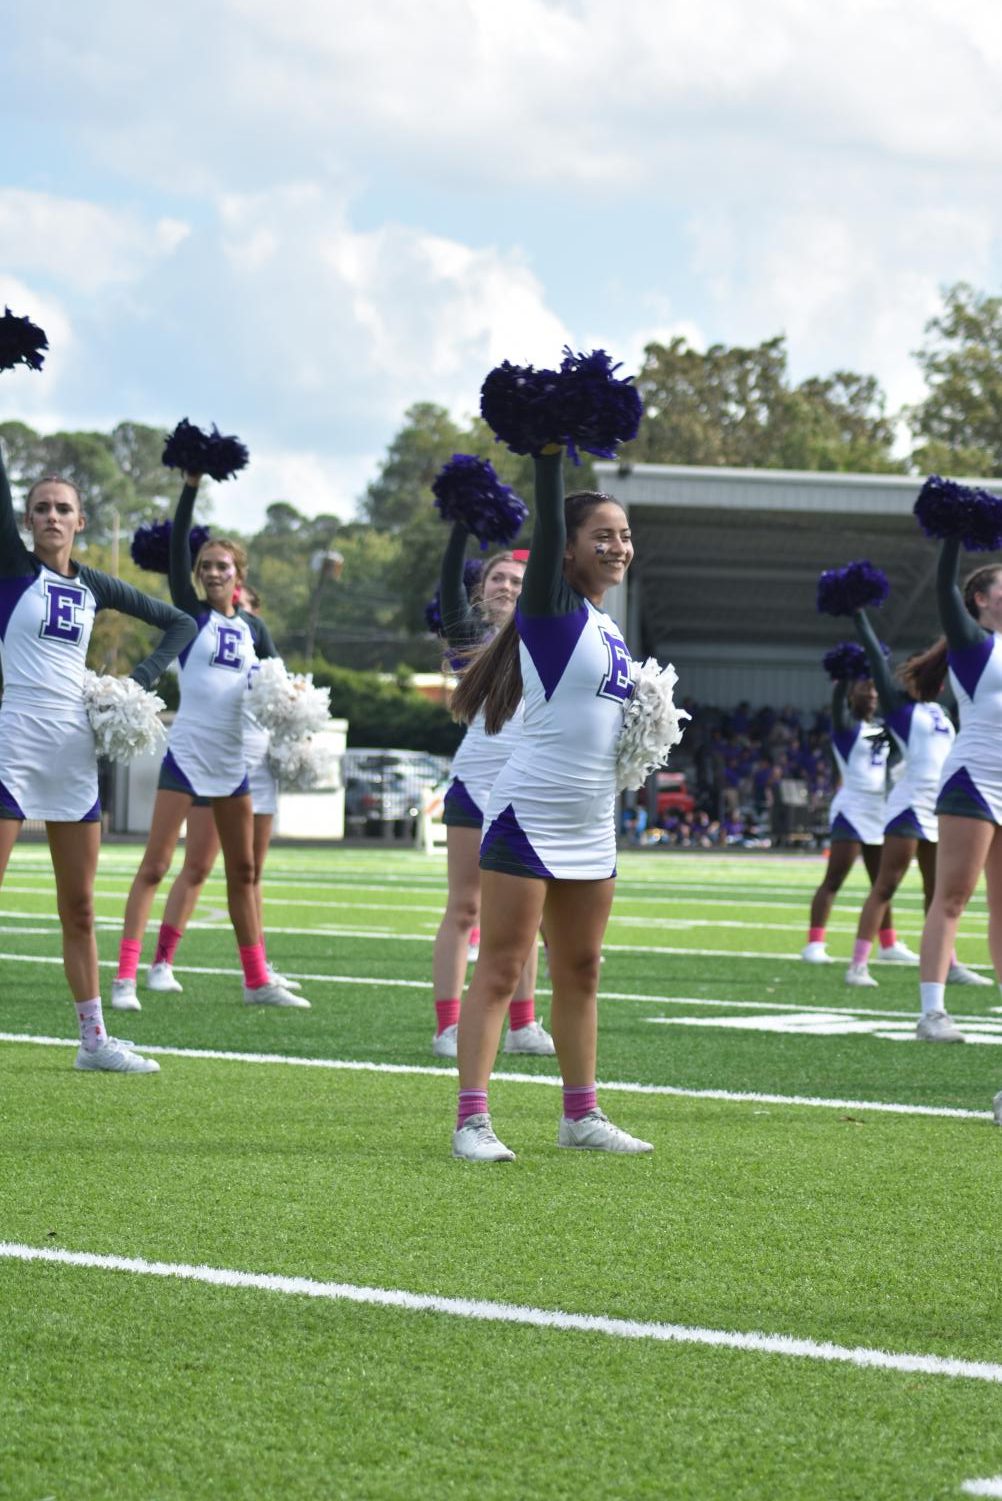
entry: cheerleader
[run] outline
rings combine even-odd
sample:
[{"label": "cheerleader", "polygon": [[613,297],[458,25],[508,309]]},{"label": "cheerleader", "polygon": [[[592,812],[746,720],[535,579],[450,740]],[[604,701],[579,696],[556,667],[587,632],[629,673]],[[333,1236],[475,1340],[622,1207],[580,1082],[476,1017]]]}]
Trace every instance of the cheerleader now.
[{"label": "cheerleader", "polygon": [[[522,704],[496,735],[487,735],[482,711],[474,717],[452,762],[452,778],[445,795],[443,820],[447,831],[448,902],[435,941],[433,959],[436,1029],[431,1048],[437,1057],[456,1058],[460,1000],[480,910],[479,852],[484,810],[494,781],[521,735],[523,708]],[[527,554],[505,551],[487,561],[471,602],[463,580],[463,566],[469,532],[461,522],[454,523],[443,559],[440,592],[443,634],[461,667],[467,653],[485,638],[484,621],[491,636],[510,619],[522,587]],[[534,1002],[538,946],[532,945],[511,1002],[504,1052],[549,1056],[554,1053],[553,1040],[535,1017]]]},{"label": "cheerleader", "polygon": [[940,826],[934,892],[924,927],[920,958],[920,1017],[916,1036],[925,1041],[962,1042],[964,1037],[945,1010],[944,990],[950,971],[958,923],[984,870],[989,914],[988,942],[996,977],[1002,979],[1002,756],[1002,566],[985,565],[968,576],[962,592],[955,581],[961,540],[955,537],[942,542],[937,575],[937,598],[945,636],[926,656],[932,663],[945,661],[959,709],[960,729],[943,766],[936,807]]},{"label": "cheerleader", "polygon": [[[153,961],[146,975],[146,986],[155,992],[182,993],[183,989],[173,973],[173,958],[198,902],[202,888],[212,871],[221,849],[210,797],[196,797],[188,814],[183,864],[168,894]],[[250,708],[250,696],[245,694],[243,728],[244,752],[253,814],[256,910],[264,944],[262,872],[270,845],[278,794],[277,783],[268,763],[269,733],[261,726]],[[260,617],[260,598],[245,581],[240,587],[238,615]],[[300,990],[300,983],[278,974],[268,962],[269,981],[288,990]]]},{"label": "cheerleader", "polygon": [[626,1153],[650,1152],[652,1147],[612,1124],[596,1103],[597,994],[602,941],[613,898],[616,852],[614,819],[617,744],[632,686],[630,654],[615,623],[600,609],[607,590],[622,581],[634,553],[627,517],[618,502],[600,492],[563,496],[561,450],[551,445],[535,458],[536,515],[531,551],[515,616],[465,672],[454,701],[457,716],[469,723],[483,708],[487,733],[496,732],[515,712],[524,692],[524,731],[493,785],[485,812],[480,861],[483,902],[480,954],[461,1013],[458,1032],[459,1098],[452,1153],[469,1161],[511,1161],[515,1156],[494,1134],[488,1109],[488,1085],[506,1011],[544,915],[552,986],[551,1028],[563,1079],[563,1112],[558,1131],[558,1146]]},{"label": "cheerleader", "polygon": [[[898,674],[904,687],[895,684],[884,652],[863,609],[853,612],[856,628],[871,668],[885,724],[899,753],[903,768],[887,800],[884,833],[879,869],[861,913],[851,962],[846,973],[846,984],[859,987],[876,986],[867,964],[882,910],[890,902],[913,861],[917,857],[927,911],[934,889],[938,829],[934,808],[942,767],[955,739],[954,725],[936,702],[945,680],[946,664],[941,658],[930,672],[921,653],[909,658]],[[947,983],[981,985],[992,983],[964,966],[952,954]]]},{"label": "cheerleader", "polygon": [[197,635],[181,658],[181,706],[173,724],[160,774],[148,844],[128,898],[112,1005],[123,1010],[140,1010],[135,985],[143,938],[156,889],[170,865],[182,824],[199,796],[209,798],[225,862],[228,907],[237,940],[244,981],[243,996],[247,1004],[307,1008],[310,1003],[269,977],[256,896],[259,880],[254,847],[253,815],[245,761],[243,715],[249,673],[255,661],[277,656],[264,622],[236,611],[233,597],[246,568],[246,556],[240,544],[225,538],[209,538],[199,551],[192,573],[206,595],[201,599],[192,584],[189,537],[200,474],[187,473],[171,531],[169,584],[174,602],[197,623]]},{"label": "cheerleader", "polygon": [[97,611],[111,608],[139,619],[165,632],[156,650],[133,668],[131,675],[144,689],[151,689],[172,659],[192,641],[195,626],[180,610],[145,595],[120,580],[73,561],[73,542],[86,525],[80,495],[71,481],[48,474],[31,486],[26,499],[26,526],[34,544],[30,552],[20,538],[7,476],[0,457],[0,657],[4,686],[0,715],[0,882],[24,818],[45,819],[62,929],[64,969],[75,1004],[81,1033],[75,1068],[135,1074],[158,1072],[159,1065],[106,1033],[103,1019],[93,909],[93,893],[100,842],[100,811],[94,739],[83,704],[83,678],[89,641]]},{"label": "cheerleader", "polygon": [[[826,925],[837,894],[860,854],[871,883],[876,879],[884,835],[886,775],[889,745],[881,727],[873,722],[879,699],[873,679],[858,678],[851,682],[837,681],[833,694],[832,717],[833,722],[832,749],[841,784],[830,806],[830,853],[825,876],[812,898],[808,942],[800,955],[806,962],[820,964],[831,962],[825,945]],[[910,962],[917,958],[895,936],[890,905],[882,904],[878,921],[880,933],[880,959],[892,962]]]}]

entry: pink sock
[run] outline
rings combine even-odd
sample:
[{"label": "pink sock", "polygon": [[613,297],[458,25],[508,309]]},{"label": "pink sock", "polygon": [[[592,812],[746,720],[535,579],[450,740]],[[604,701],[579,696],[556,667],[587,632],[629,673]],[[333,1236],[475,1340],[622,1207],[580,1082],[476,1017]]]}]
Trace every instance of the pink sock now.
[{"label": "pink sock", "polygon": [[182,936],[182,931],[164,922],[160,928],[154,959],[154,964],[172,964],[176,950]]},{"label": "pink sock", "polygon": [[123,939],[120,944],[119,961],[117,978],[121,980],[136,980],[142,945],[142,941]]},{"label": "pink sock", "polygon": [[891,947],[895,944],[897,936],[895,928],[886,928],[879,931],[879,942],[881,948]]},{"label": "pink sock", "polygon": [[471,1090],[460,1090],[458,1097],[457,1120],[457,1129],[461,1128],[469,1118],[476,1115],[488,1113],[488,1098],[487,1091]]},{"label": "pink sock", "polygon": [[239,946],[239,954],[244,976],[244,982],[248,989],[256,989],[269,983],[264,947],[262,942],[246,947]]},{"label": "pink sock", "polygon": [[512,999],[509,1010],[509,1026],[511,1030],[517,1030],[535,1021],[534,997],[520,999]]},{"label": "pink sock", "polygon": [[597,1108],[596,1085],[582,1087],[563,1087],[563,1112],[565,1117],[571,1120],[580,1120],[591,1111]]},{"label": "pink sock", "polygon": [[101,1000],[99,996],[85,1001],[75,1003],[80,1031],[81,1042],[85,1051],[93,1052],[103,1043],[107,1035],[104,1027]]},{"label": "pink sock", "polygon": [[854,966],[863,965],[867,963],[872,947],[872,940],[867,940],[857,939],[855,942],[851,961]]},{"label": "pink sock", "polygon": [[480,939],[480,927],[473,927],[470,931],[468,939],[468,947],[479,947]]},{"label": "pink sock", "polygon": [[436,1035],[440,1035],[447,1028],[458,1023],[460,1015],[460,999],[441,999],[434,1002],[437,1022]]},{"label": "pink sock", "polygon": [[826,928],[822,927],[813,927],[809,928],[808,941],[812,943],[816,942],[823,943],[825,939]]}]

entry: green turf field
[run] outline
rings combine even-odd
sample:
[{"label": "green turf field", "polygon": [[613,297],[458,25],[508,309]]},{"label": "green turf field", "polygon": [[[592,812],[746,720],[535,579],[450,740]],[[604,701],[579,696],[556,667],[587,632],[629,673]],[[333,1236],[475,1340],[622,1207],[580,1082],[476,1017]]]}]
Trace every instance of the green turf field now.
[{"label": "green turf field", "polygon": [[[16,848],[0,898],[0,1359],[0,1496],[18,1501],[199,1498],[826,1498],[909,1501],[1002,1493],[1002,1133],[991,1124],[991,1098],[1002,1085],[1002,1000],[996,987],[949,990],[948,1005],[971,1039],[962,1048],[915,1043],[916,970],[873,964],[879,990],[847,990],[842,981],[864,883],[855,877],[835,907],[828,946],[844,963],[812,968],[798,961],[820,858],[625,854],[603,968],[599,1100],[617,1122],[656,1144],[653,1158],[625,1159],[556,1150],[559,1095],[554,1061],[505,1057],[491,1099],[496,1127],[519,1161],[480,1168],[450,1158],[455,1076],[431,1056],[430,955],[444,896],[444,857],[380,849],[274,849],[266,887],[270,957],[313,1001],[309,1013],[245,1009],[221,881],[214,880],[175,961],[183,996],[143,995],[143,1013],[109,1019],[162,1062],[159,1076],[82,1075],[71,1070],[76,1026],[62,977],[47,851],[29,843]],[[107,995],[136,847],[105,848],[97,905]],[[988,973],[983,896],[965,916],[959,956]],[[900,936],[917,948],[922,906],[915,875],[894,904]]]}]

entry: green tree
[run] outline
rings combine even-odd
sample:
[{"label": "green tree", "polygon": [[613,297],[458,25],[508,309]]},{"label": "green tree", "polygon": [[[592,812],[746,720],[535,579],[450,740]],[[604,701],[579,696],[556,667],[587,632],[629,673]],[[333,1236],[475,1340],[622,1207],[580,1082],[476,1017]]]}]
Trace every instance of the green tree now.
[{"label": "green tree", "polygon": [[368,485],[362,500],[362,512],[367,521],[381,531],[398,532],[428,505],[428,490],[437,472],[454,452],[462,451],[462,432],[445,409],[432,403],[417,403],[406,411],[404,425],[392,441],[375,480]]},{"label": "green tree", "polygon": [[911,460],[918,471],[976,475],[1002,474],[1002,298],[985,294],[962,282],[943,290],[944,309],[926,324],[926,342],[915,354],[930,391],[925,399],[906,413],[916,443]]}]

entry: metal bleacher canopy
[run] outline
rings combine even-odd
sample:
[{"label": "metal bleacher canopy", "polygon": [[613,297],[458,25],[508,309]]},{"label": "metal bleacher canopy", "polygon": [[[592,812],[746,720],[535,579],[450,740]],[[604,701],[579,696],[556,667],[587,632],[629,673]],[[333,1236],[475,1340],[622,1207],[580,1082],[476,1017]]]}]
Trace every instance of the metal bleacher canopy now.
[{"label": "metal bleacher canopy", "polygon": [[[852,623],[816,613],[816,583],[821,570],[865,558],[888,573],[891,589],[889,600],[873,617],[878,634],[892,649],[896,663],[940,634],[933,586],[938,547],[922,533],[911,512],[923,478],[898,475],[739,469],[598,462],[595,466],[599,487],[616,496],[628,511],[637,554],[626,583],[606,603],[625,628],[632,653],[674,662],[680,677],[679,692],[725,707],[741,700],[814,708],[827,698],[828,688],[819,659],[833,642],[853,635]],[[998,490],[1001,480],[971,479],[963,482]],[[970,560],[971,569],[990,559],[979,553]]]}]

